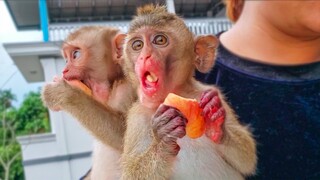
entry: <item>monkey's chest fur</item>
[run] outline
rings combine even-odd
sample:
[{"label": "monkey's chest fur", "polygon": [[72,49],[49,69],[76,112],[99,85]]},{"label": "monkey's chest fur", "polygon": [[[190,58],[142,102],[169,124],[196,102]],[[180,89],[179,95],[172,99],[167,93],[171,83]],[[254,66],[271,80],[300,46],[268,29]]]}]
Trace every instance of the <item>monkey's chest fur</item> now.
[{"label": "monkey's chest fur", "polygon": [[191,139],[186,136],[182,139],[178,139],[178,143],[181,148],[179,153],[175,162],[174,172],[172,179],[179,180],[181,179],[186,180],[192,180],[196,179],[207,180],[217,179],[221,180],[225,179],[227,180],[231,179],[234,180],[239,179],[243,179],[242,175],[234,169],[228,164],[224,160],[219,154],[217,150],[216,146],[210,139],[203,135],[202,137],[195,139]]}]

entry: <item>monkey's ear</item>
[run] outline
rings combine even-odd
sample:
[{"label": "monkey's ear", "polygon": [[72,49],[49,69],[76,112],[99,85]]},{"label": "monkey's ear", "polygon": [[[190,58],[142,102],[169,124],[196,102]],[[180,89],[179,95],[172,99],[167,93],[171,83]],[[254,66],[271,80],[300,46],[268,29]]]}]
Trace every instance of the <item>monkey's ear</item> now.
[{"label": "monkey's ear", "polygon": [[196,67],[200,72],[205,73],[209,72],[213,66],[215,61],[216,49],[218,45],[218,40],[215,36],[211,35],[200,35],[202,36],[197,36],[195,40],[195,47],[196,59],[195,63]]},{"label": "monkey's ear", "polygon": [[115,46],[116,52],[117,53],[113,54],[115,60],[119,63],[121,63],[118,61],[121,61],[123,54],[123,47],[125,40],[126,34],[119,33],[121,34],[117,34],[114,39],[114,42],[113,42]]}]

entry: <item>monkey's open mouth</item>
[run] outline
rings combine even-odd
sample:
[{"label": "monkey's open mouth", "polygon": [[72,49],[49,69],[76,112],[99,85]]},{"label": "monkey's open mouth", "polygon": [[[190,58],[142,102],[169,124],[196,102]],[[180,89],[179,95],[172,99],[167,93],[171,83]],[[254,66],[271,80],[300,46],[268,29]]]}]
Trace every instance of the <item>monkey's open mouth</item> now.
[{"label": "monkey's open mouth", "polygon": [[146,72],[145,77],[146,75],[146,81],[150,83],[156,83],[158,81],[158,77],[154,74],[150,72]]},{"label": "monkey's open mouth", "polygon": [[142,83],[143,87],[146,92],[146,93],[150,94],[155,92],[157,90],[157,86],[158,82],[159,79],[157,75],[151,72],[147,71],[148,72],[145,72],[142,78]]}]

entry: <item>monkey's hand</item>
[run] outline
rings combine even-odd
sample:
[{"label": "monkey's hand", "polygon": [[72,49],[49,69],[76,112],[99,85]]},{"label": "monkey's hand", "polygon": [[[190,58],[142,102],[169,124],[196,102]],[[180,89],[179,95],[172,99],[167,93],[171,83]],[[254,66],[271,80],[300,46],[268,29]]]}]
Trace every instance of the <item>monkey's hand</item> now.
[{"label": "monkey's hand", "polygon": [[200,106],[203,110],[202,114],[205,119],[206,125],[206,132],[205,132],[208,137],[216,143],[221,143],[221,140],[223,136],[223,124],[225,120],[225,110],[222,105],[221,103],[221,99],[219,98],[218,91],[214,89],[212,89],[204,92],[201,97],[200,102]]},{"label": "monkey's hand", "polygon": [[152,125],[153,133],[155,138],[159,144],[162,150],[162,153],[168,154],[170,156],[176,156],[180,150],[180,148],[178,144],[177,143],[177,139],[180,138],[184,137],[186,134],[186,126],[187,120],[178,109],[162,104],[161,104],[154,115],[152,119]]},{"label": "monkey's hand", "polygon": [[71,96],[73,94],[72,90],[73,91],[70,85],[66,83],[64,79],[57,77],[55,77],[53,81],[53,82],[48,83],[43,86],[41,96],[43,103],[46,106],[50,109],[54,111],[58,111],[62,109],[61,105],[66,104],[66,102],[72,99]]}]

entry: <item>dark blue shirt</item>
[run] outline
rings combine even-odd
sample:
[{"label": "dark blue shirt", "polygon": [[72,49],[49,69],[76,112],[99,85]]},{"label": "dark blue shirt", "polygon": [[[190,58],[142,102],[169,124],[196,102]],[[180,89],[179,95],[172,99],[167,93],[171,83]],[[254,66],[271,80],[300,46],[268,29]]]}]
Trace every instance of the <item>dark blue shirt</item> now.
[{"label": "dark blue shirt", "polygon": [[221,45],[218,47],[218,55],[214,69],[208,75],[200,74],[196,74],[198,79],[209,84],[215,84],[221,88],[227,100],[238,116],[242,124],[249,124],[257,142],[258,158],[258,162],[257,175],[249,179],[264,179],[268,180],[279,179],[316,179],[320,180],[320,62],[298,66],[279,66],[257,63],[233,54]]}]

